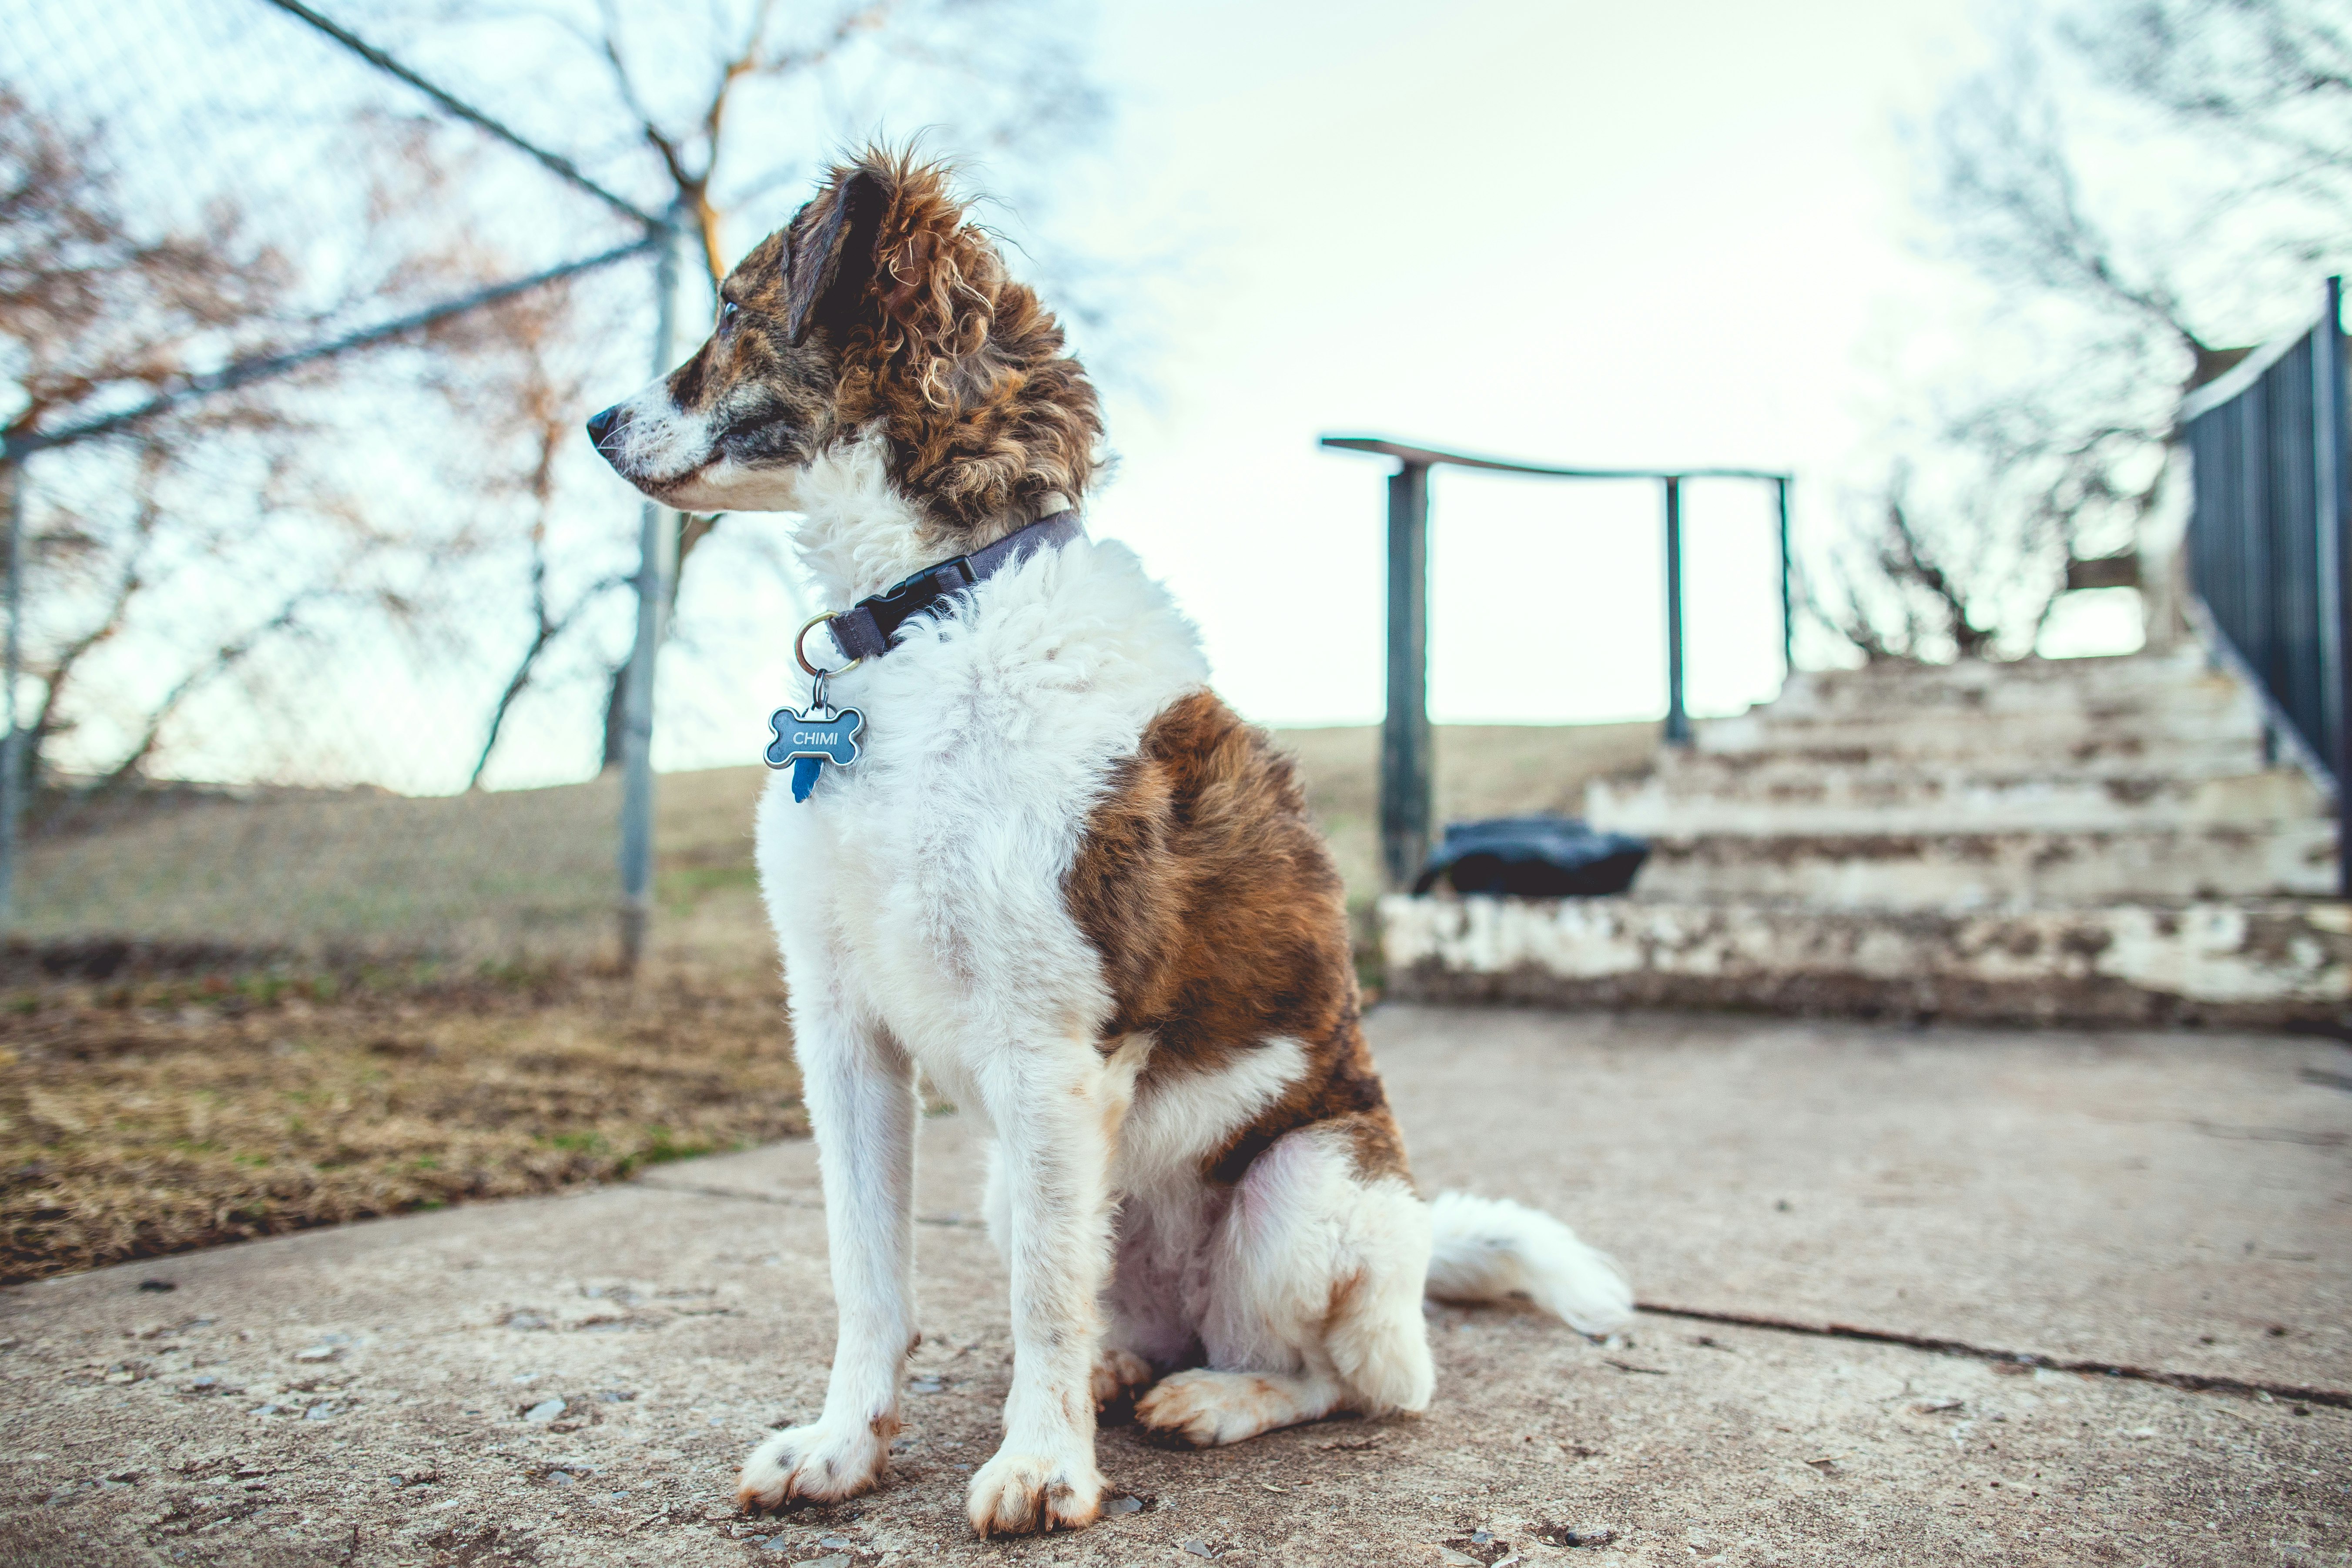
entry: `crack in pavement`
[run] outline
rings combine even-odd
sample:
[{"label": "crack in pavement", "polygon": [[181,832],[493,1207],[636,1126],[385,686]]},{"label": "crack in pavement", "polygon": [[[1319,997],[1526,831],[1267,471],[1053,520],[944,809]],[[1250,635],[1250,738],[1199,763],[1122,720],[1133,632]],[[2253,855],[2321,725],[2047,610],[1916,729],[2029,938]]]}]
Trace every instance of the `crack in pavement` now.
[{"label": "crack in pavement", "polygon": [[[1929,1352],[2030,1368],[2111,1377],[2196,1392],[2262,1397],[2352,1411],[2352,1392],[2134,1366],[2127,1363],[2062,1358],[1975,1344],[1969,1342],[1837,1323],[1809,1323],[1763,1315],[1695,1309],[1654,1302],[1637,1302],[1637,1310],[1648,1314],[1818,1338],[1831,1338],[1901,1346]],[[743,1190],[638,1178],[637,1184],[667,1192],[763,1203],[821,1213],[822,1202]],[[957,1215],[918,1215],[916,1223],[948,1227],[982,1229],[983,1224]],[[1651,1373],[1655,1369],[1625,1367],[1627,1371]]]},{"label": "crack in pavement", "polygon": [[[812,1212],[823,1213],[823,1202],[740,1189],[660,1181],[639,1177],[634,1184],[663,1192],[762,1203]],[[985,1229],[983,1222],[968,1219],[957,1213],[939,1215],[916,1215],[915,1223],[943,1227]]]},{"label": "crack in pavement", "polygon": [[2024,1367],[2112,1377],[2193,1392],[2227,1394],[2352,1410],[2352,1392],[2149,1368],[2090,1360],[2061,1358],[1973,1344],[1969,1342],[1836,1323],[1810,1323],[1760,1315],[1693,1309],[1653,1302],[1638,1302],[1637,1310],[1647,1314],[1807,1336],[1896,1345],[1937,1353]]}]

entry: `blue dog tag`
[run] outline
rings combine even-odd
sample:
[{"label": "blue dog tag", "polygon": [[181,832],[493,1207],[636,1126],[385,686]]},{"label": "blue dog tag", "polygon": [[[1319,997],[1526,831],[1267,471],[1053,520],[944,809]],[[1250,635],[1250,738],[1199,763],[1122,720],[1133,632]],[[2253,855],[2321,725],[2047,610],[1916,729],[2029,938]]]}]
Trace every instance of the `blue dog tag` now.
[{"label": "blue dog tag", "polygon": [[863,724],[862,715],[856,708],[833,711],[813,704],[806,715],[785,707],[773,711],[769,721],[775,737],[765,749],[764,759],[769,767],[780,769],[790,763],[793,770],[792,789],[795,802],[806,802],[824,762],[845,767],[856,762],[860,751],[856,738]]}]

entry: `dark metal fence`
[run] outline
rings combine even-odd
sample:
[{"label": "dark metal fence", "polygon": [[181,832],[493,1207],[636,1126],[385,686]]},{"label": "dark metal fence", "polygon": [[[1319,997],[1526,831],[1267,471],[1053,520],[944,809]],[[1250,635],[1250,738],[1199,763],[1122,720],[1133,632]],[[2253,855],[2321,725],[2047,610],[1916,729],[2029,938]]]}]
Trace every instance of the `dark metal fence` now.
[{"label": "dark metal fence", "polygon": [[1693,738],[1685,701],[1681,503],[1685,482],[1698,478],[1769,481],[1776,492],[1783,668],[1791,668],[1791,590],[1788,500],[1790,475],[1777,471],[1720,468],[1668,470],[1580,468],[1505,461],[1367,437],[1325,437],[1326,448],[1369,452],[1395,458],[1399,466],[1388,482],[1387,696],[1380,771],[1380,837],[1384,875],[1391,888],[1410,888],[1427,858],[1433,831],[1433,738],[1426,700],[1429,469],[1443,465],[1552,479],[1651,480],[1662,483],[1664,499],[1667,702],[1664,735],[1668,745],[1688,745]]},{"label": "dark metal fence", "polygon": [[2180,414],[2192,467],[2192,507],[2187,537],[2192,614],[2208,643],[2262,695],[2271,735],[2336,795],[2339,814],[2339,888],[2351,898],[2352,790],[2347,790],[2347,647],[2352,640],[2347,588],[2347,455],[2345,342],[2340,324],[2341,281],[2331,277],[2319,319],[2303,331],[2280,340],[2189,398]]}]

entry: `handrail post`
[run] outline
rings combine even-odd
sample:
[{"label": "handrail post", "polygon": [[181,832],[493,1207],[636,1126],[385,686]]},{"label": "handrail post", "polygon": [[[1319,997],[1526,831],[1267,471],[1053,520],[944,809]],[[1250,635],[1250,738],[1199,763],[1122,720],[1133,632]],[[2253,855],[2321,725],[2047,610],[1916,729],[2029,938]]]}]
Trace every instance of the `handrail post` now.
[{"label": "handrail post", "polygon": [[1781,638],[1784,666],[1784,681],[1794,673],[1793,654],[1792,563],[1790,552],[1789,495],[1790,480],[1789,476],[1781,475],[1775,478],[1780,599],[1781,616]]},{"label": "handrail post", "polygon": [[1664,476],[1664,521],[1666,630],[1668,666],[1667,710],[1664,724],[1664,741],[1667,745],[1688,746],[1693,740],[1685,698],[1680,477]]},{"label": "handrail post", "polygon": [[1427,858],[1431,838],[1433,747],[1426,699],[1428,464],[1404,460],[1388,481],[1388,584],[1386,710],[1382,727],[1379,806],[1381,843],[1387,885],[1392,889],[1410,889]]}]

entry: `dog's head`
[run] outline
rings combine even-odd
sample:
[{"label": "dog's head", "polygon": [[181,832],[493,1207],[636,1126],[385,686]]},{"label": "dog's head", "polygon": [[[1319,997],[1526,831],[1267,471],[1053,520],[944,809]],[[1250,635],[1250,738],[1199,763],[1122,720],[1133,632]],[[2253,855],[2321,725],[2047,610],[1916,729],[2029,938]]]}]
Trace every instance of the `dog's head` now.
[{"label": "dog's head", "polygon": [[893,485],[929,527],[971,549],[1030,520],[1037,502],[1056,492],[1076,503],[1097,468],[1100,423],[1097,399],[1054,319],[1027,287],[1010,280],[990,237],[970,223],[941,167],[873,150],[832,174],[790,225],[755,247],[724,282],[715,331],[685,365],[588,422],[599,452],[628,480],[661,502],[694,510],[797,510],[797,479],[832,446],[878,433]]}]

